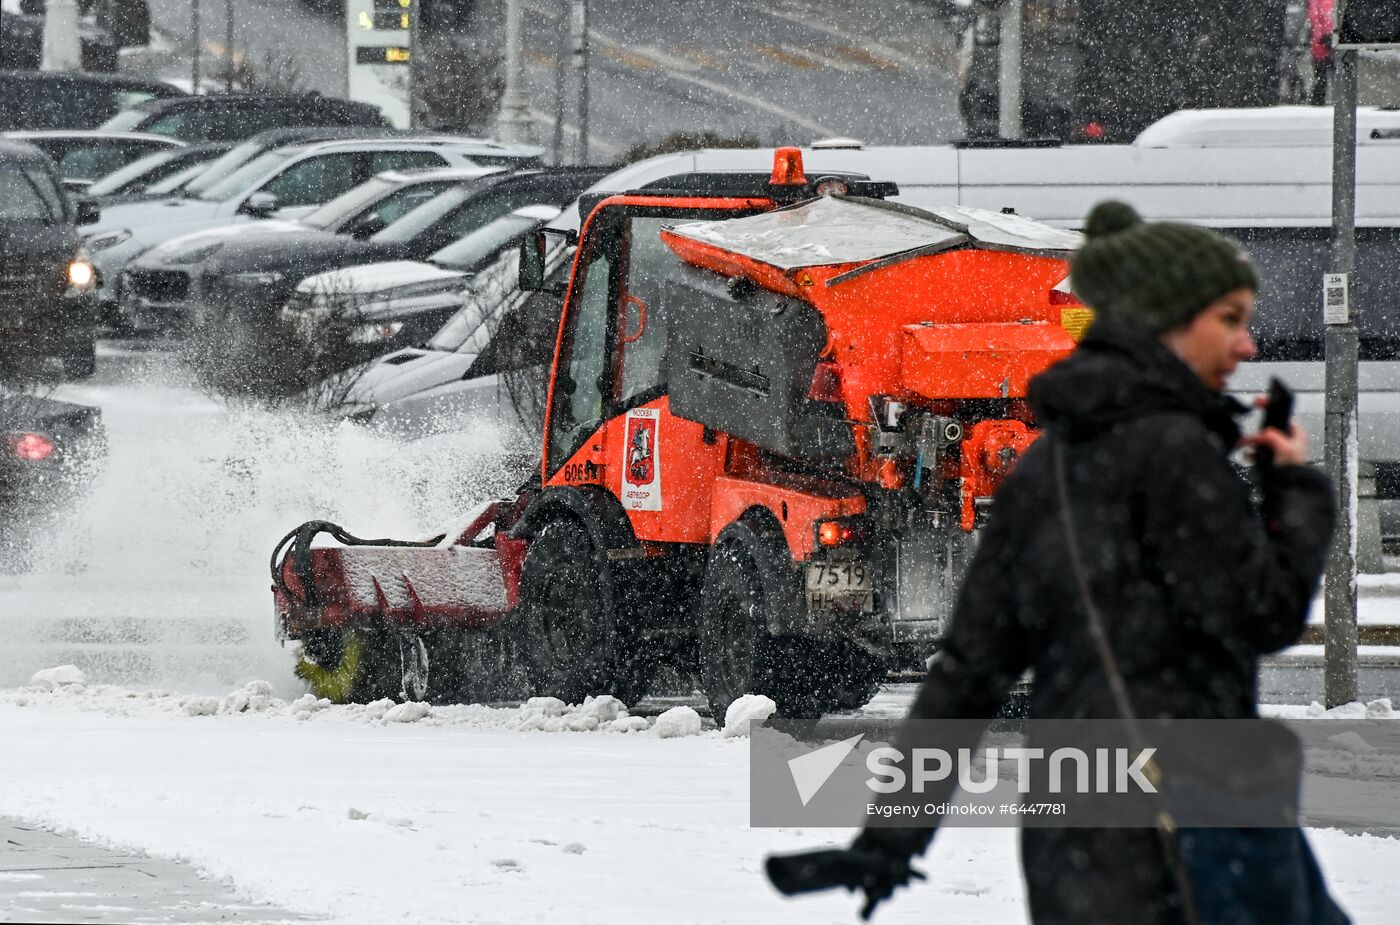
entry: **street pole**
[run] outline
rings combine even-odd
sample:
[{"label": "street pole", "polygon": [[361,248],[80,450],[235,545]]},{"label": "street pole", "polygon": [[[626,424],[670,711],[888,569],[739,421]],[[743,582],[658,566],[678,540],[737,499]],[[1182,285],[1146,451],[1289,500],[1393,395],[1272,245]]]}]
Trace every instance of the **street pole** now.
[{"label": "street pole", "polygon": [[418,112],[418,72],[421,65],[421,57],[420,40],[421,36],[420,25],[422,6],[421,0],[413,0],[409,23],[409,58],[407,66],[408,94],[408,126],[410,130],[418,128],[420,124]]},{"label": "street pole", "polygon": [[562,167],[564,155],[564,121],[566,112],[565,93],[566,44],[567,34],[563,27],[564,17],[560,16],[556,21],[556,62],[554,80],[554,121],[551,147],[553,165]]},{"label": "street pole", "polygon": [[576,164],[587,164],[589,159],[589,84],[588,61],[588,0],[572,0],[572,15],[571,20],[573,44],[573,64],[578,77],[578,107],[576,123],[578,131],[578,139],[576,149]]},{"label": "street pole", "polygon": [[1001,11],[999,46],[999,133],[1002,138],[1019,139],[1023,136],[1022,117],[1022,54],[1023,0],[1004,0]]},{"label": "street pole", "polygon": [[200,14],[200,0],[191,0],[192,20],[192,41],[193,47],[192,54],[191,77],[192,93],[198,94],[201,81],[200,63],[201,45]]},{"label": "street pole", "polygon": [[1325,357],[1325,463],[1336,493],[1337,523],[1326,566],[1324,643],[1325,647],[1324,683],[1327,708],[1357,700],[1357,589],[1356,584],[1358,459],[1357,450],[1357,412],[1359,335],[1351,314],[1351,284],[1355,269],[1355,205],[1357,58],[1355,49],[1338,49],[1335,56],[1334,91],[1332,271],[1324,283]]},{"label": "street pole", "polygon": [[498,137],[506,143],[528,143],[530,134],[528,103],[524,89],[524,69],[522,8],[524,0],[507,0],[506,13],[506,70],[505,85],[498,121]]},{"label": "street pole", "polygon": [[229,93],[233,93],[235,59],[234,54],[235,23],[234,14],[234,0],[226,0],[225,60],[226,64],[226,73],[225,90]]},{"label": "street pole", "polygon": [[81,48],[78,30],[78,10],[76,0],[47,0],[41,38],[41,71],[75,71],[81,69]]}]

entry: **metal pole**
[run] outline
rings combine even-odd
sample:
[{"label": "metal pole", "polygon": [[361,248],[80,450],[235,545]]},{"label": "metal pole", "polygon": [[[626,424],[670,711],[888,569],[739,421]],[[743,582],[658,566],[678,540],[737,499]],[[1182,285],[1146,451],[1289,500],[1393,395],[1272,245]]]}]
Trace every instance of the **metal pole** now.
[{"label": "metal pole", "polygon": [[234,14],[234,0],[226,0],[225,58],[226,64],[226,71],[225,90],[229,93],[233,93],[235,59],[234,54],[235,23]]},{"label": "metal pole", "polygon": [[528,103],[524,90],[524,69],[522,8],[524,0],[507,0],[506,15],[506,70],[505,85],[498,122],[498,138],[509,143],[525,143],[530,140]]},{"label": "metal pole", "polygon": [[1357,699],[1357,649],[1356,528],[1358,459],[1357,454],[1357,410],[1359,335],[1350,313],[1350,285],[1355,269],[1355,198],[1357,59],[1355,49],[1338,49],[1334,73],[1333,202],[1332,276],[1324,288],[1324,313],[1326,322],[1325,463],[1335,487],[1337,503],[1337,528],[1328,557],[1325,582],[1324,671],[1325,700],[1329,708]]},{"label": "metal pole", "polygon": [[1000,25],[999,60],[999,132],[1002,138],[1017,139],[1023,136],[1022,117],[1022,48],[1023,0],[1005,0],[1002,6]]},{"label": "metal pole", "polygon": [[553,164],[558,167],[563,164],[564,153],[563,144],[565,109],[565,61],[567,32],[563,28],[564,18],[562,14],[556,21],[556,61],[554,87],[554,121],[551,147]]},{"label": "metal pole", "polygon": [[408,92],[408,128],[413,129],[419,128],[420,120],[418,114],[418,74],[421,54],[420,43],[420,21],[422,10],[422,0],[414,0],[411,10],[409,24],[409,60],[407,66]]},{"label": "metal pole", "polygon": [[193,49],[192,54],[191,77],[192,93],[198,94],[201,82],[200,63],[201,42],[200,19],[200,0],[191,0],[192,20],[192,43]]},{"label": "metal pole", "polygon": [[577,117],[578,139],[576,149],[576,164],[587,164],[589,159],[589,84],[588,61],[588,0],[572,0],[573,65],[578,75],[578,106]]}]

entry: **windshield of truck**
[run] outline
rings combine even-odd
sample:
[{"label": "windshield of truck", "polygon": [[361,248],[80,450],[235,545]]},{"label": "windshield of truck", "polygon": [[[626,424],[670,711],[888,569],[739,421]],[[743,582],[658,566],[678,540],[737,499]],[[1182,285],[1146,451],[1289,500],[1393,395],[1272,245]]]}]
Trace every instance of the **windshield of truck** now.
[{"label": "windshield of truck", "polygon": [[47,173],[36,168],[12,164],[0,164],[0,222],[41,222],[51,224],[60,222],[64,217],[63,197]]},{"label": "windshield of truck", "polygon": [[277,149],[265,153],[249,161],[220,180],[199,190],[189,190],[195,197],[208,202],[221,202],[234,198],[247,191],[260,180],[288,162],[300,152],[295,150]]}]

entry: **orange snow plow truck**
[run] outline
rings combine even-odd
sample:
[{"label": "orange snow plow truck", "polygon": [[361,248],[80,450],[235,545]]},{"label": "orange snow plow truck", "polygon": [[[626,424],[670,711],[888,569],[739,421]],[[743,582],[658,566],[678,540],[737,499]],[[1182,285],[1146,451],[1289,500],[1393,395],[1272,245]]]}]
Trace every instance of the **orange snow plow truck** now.
[{"label": "orange snow plow truck", "polygon": [[272,565],[279,634],[303,643],[299,672],[319,695],[342,701],[383,697],[488,700],[547,694],[571,702],[605,692],[632,704],[664,665],[699,676],[717,722],[741,694],[767,694],[785,715],[806,716],[864,705],[895,663],[920,661],[935,648],[978,528],[996,487],[1036,437],[1025,397],[1029,379],[1069,352],[1088,315],[1067,291],[1068,258],[1080,237],[1018,216],[959,207],[924,212],[885,201],[895,187],[854,175],[805,177],[798,149],[778,149],[773,174],[693,174],[667,179],[663,187],[584,199],[580,233],[545,231],[521,248],[521,287],[544,288],[546,256],[565,243],[577,246],[554,351],[539,472],[512,498],[486,504],[445,535],[418,543],[358,539],[322,521],[299,526],[277,546]]}]

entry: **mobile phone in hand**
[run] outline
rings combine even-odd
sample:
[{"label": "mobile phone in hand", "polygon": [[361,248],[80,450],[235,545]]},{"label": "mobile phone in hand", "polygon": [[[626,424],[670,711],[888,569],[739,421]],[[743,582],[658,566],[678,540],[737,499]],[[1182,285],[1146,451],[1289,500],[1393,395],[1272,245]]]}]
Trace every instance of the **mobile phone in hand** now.
[{"label": "mobile phone in hand", "polygon": [[[1275,377],[1270,379],[1261,429],[1274,428],[1289,434],[1294,402],[1294,394],[1282,381]],[[1267,467],[1273,465],[1273,450],[1266,446],[1259,446],[1256,452],[1256,466]]]}]

